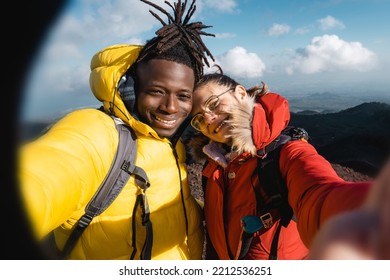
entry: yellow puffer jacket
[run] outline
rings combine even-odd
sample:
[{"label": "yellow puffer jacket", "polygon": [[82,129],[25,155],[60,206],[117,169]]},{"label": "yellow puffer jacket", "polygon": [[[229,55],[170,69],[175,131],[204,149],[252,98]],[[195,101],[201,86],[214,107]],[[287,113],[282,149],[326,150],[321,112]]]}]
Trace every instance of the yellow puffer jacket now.
[{"label": "yellow puffer jacket", "polygon": [[[44,237],[54,229],[57,246],[63,248],[73,226],[84,211],[86,205],[96,191],[109,169],[118,146],[118,133],[111,117],[96,109],[82,109],[70,113],[55,124],[45,135],[21,148],[19,162],[19,175],[22,198],[24,199],[26,212],[31,221],[31,229],[38,240]],[[93,93],[103,104],[107,110],[110,106],[110,102],[115,102],[115,114],[135,129],[138,139],[138,152],[135,164],[145,170],[151,183],[146,193],[150,209],[150,217],[153,227],[153,236],[152,259],[201,259],[203,247],[203,232],[200,207],[190,193],[185,166],[185,154],[184,145],[179,141],[175,148],[179,157],[177,165],[170,140],[160,137],[149,126],[134,119],[127,110],[115,89],[118,81],[135,60],[142,46],[117,45],[104,49],[92,58],[90,82]],[[136,198],[140,192],[132,176],[122,191],[106,211],[96,217],[84,232],[71,254],[69,259],[129,259],[133,251],[132,240],[134,233],[132,227],[132,218],[136,219],[136,240],[137,253],[134,259],[139,259],[139,255],[145,240],[145,229],[141,222],[140,212],[133,218],[133,210]]]}]

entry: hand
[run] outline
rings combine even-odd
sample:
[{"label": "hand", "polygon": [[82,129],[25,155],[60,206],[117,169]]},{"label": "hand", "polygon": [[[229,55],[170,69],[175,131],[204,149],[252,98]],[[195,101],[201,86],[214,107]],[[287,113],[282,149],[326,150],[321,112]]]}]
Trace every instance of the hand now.
[{"label": "hand", "polygon": [[379,175],[375,180],[364,205],[358,210],[335,216],[324,224],[312,244],[309,259],[362,259],[366,260],[371,259],[390,259],[390,159],[384,167],[383,167]]}]

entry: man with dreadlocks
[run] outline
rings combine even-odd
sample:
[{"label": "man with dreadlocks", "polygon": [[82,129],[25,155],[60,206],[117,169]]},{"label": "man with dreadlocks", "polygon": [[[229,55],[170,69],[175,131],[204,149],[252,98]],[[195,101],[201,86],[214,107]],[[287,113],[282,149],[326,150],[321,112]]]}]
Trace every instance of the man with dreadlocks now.
[{"label": "man with dreadlocks", "polygon": [[[118,132],[111,116],[115,116],[134,130],[138,140],[138,149],[135,164],[144,169],[150,181],[150,186],[145,193],[147,198],[152,228],[152,234],[143,227],[142,211],[137,211],[137,197],[142,191],[136,184],[134,178],[130,178],[118,196],[107,209],[93,220],[85,230],[69,255],[68,259],[177,259],[182,260],[202,258],[203,244],[203,230],[200,206],[190,194],[185,165],[185,148],[179,137],[185,127],[192,108],[192,90],[203,73],[203,65],[208,64],[206,55],[215,60],[202,41],[201,35],[214,36],[201,30],[208,27],[199,22],[188,23],[196,9],[195,0],[191,4],[185,15],[187,1],[172,4],[164,2],[173,9],[174,16],[149,1],[141,0],[167,16],[168,22],[164,22],[155,12],[149,12],[164,25],[145,46],[131,45],[114,45],[101,50],[91,60],[90,86],[95,97],[103,103],[101,110],[94,108],[73,111],[53,125],[47,133],[36,140],[24,145],[20,150],[19,169],[20,188],[27,216],[31,222],[31,229],[38,241],[43,239],[53,231],[56,245],[61,251],[75,224],[108,172],[118,146]],[[152,240],[151,248],[144,248],[147,240]]]}]

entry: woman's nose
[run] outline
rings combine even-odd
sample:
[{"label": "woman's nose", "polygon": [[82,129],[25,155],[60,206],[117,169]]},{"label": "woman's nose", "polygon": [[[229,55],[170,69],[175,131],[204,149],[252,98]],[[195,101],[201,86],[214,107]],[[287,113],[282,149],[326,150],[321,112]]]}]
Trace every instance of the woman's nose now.
[{"label": "woman's nose", "polygon": [[212,111],[205,111],[204,114],[204,120],[205,124],[209,125],[210,124],[216,119],[217,115],[218,114],[216,114]]}]

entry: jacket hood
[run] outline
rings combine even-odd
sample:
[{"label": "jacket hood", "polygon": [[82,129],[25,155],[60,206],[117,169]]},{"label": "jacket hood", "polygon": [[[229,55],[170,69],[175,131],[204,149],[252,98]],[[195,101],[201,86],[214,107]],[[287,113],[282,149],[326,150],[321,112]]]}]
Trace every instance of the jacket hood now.
[{"label": "jacket hood", "polygon": [[[231,150],[236,154],[248,153],[253,156],[258,154],[256,150],[263,149],[275,139],[288,124],[290,120],[290,113],[287,100],[283,97],[275,93],[270,92],[265,95],[260,97],[249,97],[245,103],[239,104],[231,109],[231,117],[229,121],[232,127],[231,132],[232,142],[232,146],[230,150],[224,145],[220,143],[216,143],[210,140],[199,132],[196,132],[189,142],[190,149],[190,153],[195,160],[202,160],[206,155],[210,157],[221,165],[224,166],[231,157]],[[223,154],[225,160],[221,159],[221,154]]]},{"label": "jacket hood", "polygon": [[[91,89],[95,97],[102,102],[105,111],[118,117],[140,133],[144,135],[152,135],[156,138],[160,138],[154,130],[146,124],[137,120],[131,113],[126,106],[118,88],[123,89],[127,81],[123,81],[127,76],[125,75],[127,71],[134,63],[138,57],[143,46],[139,45],[129,45],[121,44],[107,47],[96,53],[92,58],[90,67],[91,71],[89,80]],[[135,100],[135,94],[132,90],[132,96],[127,95],[127,98]]]}]

